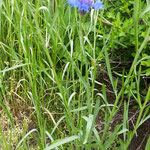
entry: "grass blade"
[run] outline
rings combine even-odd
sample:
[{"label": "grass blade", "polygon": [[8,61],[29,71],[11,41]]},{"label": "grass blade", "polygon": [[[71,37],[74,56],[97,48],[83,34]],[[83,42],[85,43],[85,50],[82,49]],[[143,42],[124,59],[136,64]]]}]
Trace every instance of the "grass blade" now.
[{"label": "grass blade", "polygon": [[76,136],[66,137],[67,138],[57,140],[57,142],[55,142],[43,150],[50,150],[62,145],[73,141],[79,139],[79,137],[75,135]]}]

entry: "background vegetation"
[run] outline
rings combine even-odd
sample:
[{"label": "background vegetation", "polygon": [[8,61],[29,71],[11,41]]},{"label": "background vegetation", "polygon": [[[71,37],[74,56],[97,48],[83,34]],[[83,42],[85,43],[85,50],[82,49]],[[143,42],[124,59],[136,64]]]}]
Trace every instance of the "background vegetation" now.
[{"label": "background vegetation", "polygon": [[[149,111],[150,89],[149,85],[150,67],[150,49],[149,45],[150,21],[150,1],[132,0],[108,0],[104,0],[104,10],[100,11],[92,10],[84,16],[80,15],[78,9],[70,7],[66,0],[1,0],[0,3],[0,107],[0,149],[43,149],[47,150],[54,149],[100,149],[104,150],[109,149],[127,149],[129,146],[133,137],[137,134],[137,129],[141,126],[150,118]],[[147,138],[144,147],[149,150],[150,138]],[[134,128],[131,128],[130,119],[135,116]],[[115,123],[117,115],[121,115],[120,121]],[[131,110],[136,116],[130,115]]]}]

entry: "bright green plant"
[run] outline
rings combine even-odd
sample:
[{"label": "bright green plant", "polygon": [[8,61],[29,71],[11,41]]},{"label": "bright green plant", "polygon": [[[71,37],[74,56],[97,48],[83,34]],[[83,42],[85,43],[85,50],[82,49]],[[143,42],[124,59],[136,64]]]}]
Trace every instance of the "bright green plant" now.
[{"label": "bright green plant", "polygon": [[[148,113],[149,109],[144,110],[150,98],[150,88],[141,98],[140,93],[140,81],[143,71],[139,65],[148,67],[149,61],[148,46],[150,30],[149,25],[149,2],[142,2],[139,0],[131,0],[127,3],[125,0],[117,1],[112,0],[112,2],[104,1],[104,10],[101,11],[93,10],[83,16],[79,14],[78,9],[70,7],[66,0],[55,0],[50,1],[42,0],[22,0],[24,1],[14,0],[10,1],[6,0],[0,2],[0,58],[0,106],[7,115],[13,128],[16,128],[13,116],[17,116],[23,110],[30,110],[31,114],[29,114],[33,121],[34,126],[27,131],[21,138],[19,137],[16,149],[22,148],[26,149],[33,146],[42,149],[100,149],[104,150],[114,148],[127,149],[138,127],[144,123],[149,117]],[[117,89],[118,79],[114,79],[112,71],[112,65],[110,62],[111,56],[108,52],[114,52],[119,53],[119,49],[132,49],[132,53],[128,53],[124,59],[135,56],[129,72],[117,73],[121,78],[122,82],[122,86],[120,90]],[[110,103],[107,97],[105,84],[97,81],[97,71],[103,71],[103,66],[106,66],[108,75],[114,94],[114,103]],[[129,105],[131,98],[135,99],[141,111],[140,112],[134,130],[130,132],[128,118]],[[109,127],[113,118],[123,103],[124,105],[123,123],[117,124],[113,131]],[[96,119],[99,115],[99,113],[105,127],[99,132],[96,127]],[[6,139],[1,128],[0,129],[1,134],[3,139],[0,143],[4,148],[8,149]],[[30,137],[36,141],[35,145],[31,145],[27,139]],[[99,60],[105,60],[100,69]],[[123,101],[125,93],[127,96],[127,101]],[[123,134],[123,139],[118,138],[120,134]],[[11,110],[8,109],[8,103],[11,106]],[[100,88],[96,89],[97,83]],[[26,105],[26,109],[22,106]],[[148,22],[145,25],[144,21]],[[141,53],[143,56],[141,60]]]}]

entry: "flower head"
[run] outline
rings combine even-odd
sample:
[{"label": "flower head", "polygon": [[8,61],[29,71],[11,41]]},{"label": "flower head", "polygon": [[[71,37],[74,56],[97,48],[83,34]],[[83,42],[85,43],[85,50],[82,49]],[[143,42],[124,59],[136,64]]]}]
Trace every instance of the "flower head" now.
[{"label": "flower head", "polygon": [[71,6],[72,7],[78,7],[80,11],[83,11],[88,12],[91,7],[92,7],[97,10],[99,9],[103,9],[103,5],[104,6],[102,1],[98,0],[96,0],[96,3],[95,0],[68,0],[68,2]]}]

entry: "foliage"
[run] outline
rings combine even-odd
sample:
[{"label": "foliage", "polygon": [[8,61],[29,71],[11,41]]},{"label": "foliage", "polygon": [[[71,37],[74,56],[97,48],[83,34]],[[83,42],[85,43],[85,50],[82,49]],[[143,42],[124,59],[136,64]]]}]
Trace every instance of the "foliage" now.
[{"label": "foliage", "polygon": [[[150,15],[149,10],[150,5],[149,1],[134,0],[129,0],[128,3],[124,0],[119,1],[113,0],[110,1],[104,0],[104,10],[90,10],[90,12],[82,16],[80,14],[76,8],[71,8],[68,4],[66,0],[23,0],[25,1],[13,0],[1,0],[0,3],[0,63],[0,110],[4,111],[11,122],[10,131],[17,129],[17,125],[27,127],[18,136],[13,145],[15,149],[28,149],[32,147],[42,149],[93,149],[127,149],[131,141],[139,126],[149,119],[149,110],[147,106],[150,98],[150,87],[145,87],[141,86],[141,77],[146,75],[149,76],[149,44],[150,24],[149,19]],[[132,62],[127,71],[122,70],[114,76],[111,61],[115,60],[122,52],[122,50],[129,51],[124,55],[123,60]],[[131,99],[135,101],[140,110],[133,131],[130,130],[128,117],[129,107]],[[5,130],[0,126],[0,148],[13,149],[10,143],[8,146],[8,136],[12,140],[12,135],[4,136]],[[121,106],[123,106],[123,114],[121,122],[112,129],[110,127]],[[29,120],[19,124],[19,119],[24,114]],[[111,89],[111,94],[109,97],[108,83],[102,81],[107,80]],[[106,74],[99,80],[98,72]],[[141,93],[141,89],[146,89],[146,93]],[[17,123],[13,120],[16,116]],[[119,89],[119,82],[121,82],[121,86]],[[32,121],[32,125],[28,124]],[[101,128],[100,132],[97,128]],[[119,137],[123,134],[123,138]],[[96,122],[99,118],[99,123]]]}]

